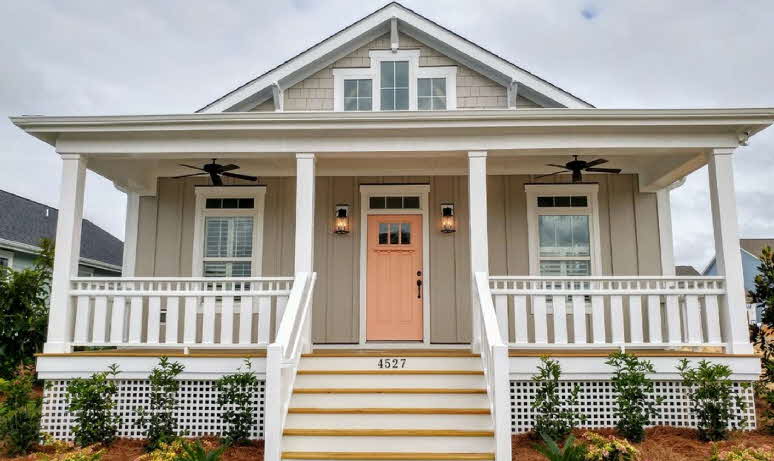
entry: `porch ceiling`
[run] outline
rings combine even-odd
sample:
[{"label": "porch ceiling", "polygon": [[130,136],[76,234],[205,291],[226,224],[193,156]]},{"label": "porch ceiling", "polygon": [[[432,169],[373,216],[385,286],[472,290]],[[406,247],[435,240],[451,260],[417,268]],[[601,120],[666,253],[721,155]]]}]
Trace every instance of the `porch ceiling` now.
[{"label": "porch ceiling", "polygon": [[774,109],[676,109],[672,110],[548,109],[391,113],[292,112],[83,117],[14,117],[11,121],[27,132],[56,147],[58,153],[88,155],[90,168],[121,186],[153,192],[157,178],[189,172],[176,164],[183,160],[191,162],[214,157],[239,163],[242,173],[270,176],[294,174],[293,153],[318,153],[318,175],[398,175],[467,174],[466,154],[470,150],[489,151],[489,174],[542,174],[556,171],[544,163],[564,163],[569,155],[602,156],[610,160],[609,166],[640,175],[641,190],[655,190],[664,187],[704,165],[704,154],[714,148],[734,148],[774,122]]}]

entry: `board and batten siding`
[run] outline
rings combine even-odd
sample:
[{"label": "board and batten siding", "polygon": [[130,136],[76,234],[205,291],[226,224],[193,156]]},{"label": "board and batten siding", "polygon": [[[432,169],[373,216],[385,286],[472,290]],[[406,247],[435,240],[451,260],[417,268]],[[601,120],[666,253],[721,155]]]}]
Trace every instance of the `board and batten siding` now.
[{"label": "board and batten siding", "polygon": [[[467,176],[401,177],[316,177],[314,266],[318,276],[314,299],[313,334],[315,343],[357,343],[359,338],[360,184],[430,184],[429,204],[430,256],[429,280],[431,343],[464,343],[470,340],[470,271]],[[600,234],[603,273],[610,275],[656,275],[661,273],[657,210],[655,194],[639,193],[637,177],[633,175],[588,175],[585,180],[599,183]],[[195,186],[207,182],[198,178],[179,180],[159,179],[158,196],[140,198],[137,268],[137,276],[191,276]],[[529,182],[529,176],[519,175],[488,175],[488,196],[490,271],[493,275],[527,275],[529,271],[525,184]],[[295,177],[267,177],[263,182],[267,187],[264,214],[262,276],[287,276],[293,273],[294,250]],[[350,204],[351,233],[345,235],[333,234],[333,213],[335,205],[341,203]],[[440,205],[454,202],[458,231],[448,235],[440,232]]]}]

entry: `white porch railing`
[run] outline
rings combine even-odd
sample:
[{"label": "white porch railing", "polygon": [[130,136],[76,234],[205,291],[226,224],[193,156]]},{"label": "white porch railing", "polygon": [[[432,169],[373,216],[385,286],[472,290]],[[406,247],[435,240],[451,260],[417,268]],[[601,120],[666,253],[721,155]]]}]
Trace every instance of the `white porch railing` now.
[{"label": "white porch railing", "polygon": [[266,461],[280,461],[281,439],[301,355],[311,351],[312,300],[317,273],[301,273],[297,274],[295,284],[288,300],[287,308],[279,326],[275,341],[268,346],[266,368],[266,380],[265,432],[265,452],[264,457]]},{"label": "white porch railing", "polygon": [[490,276],[489,282],[501,335],[514,348],[616,348],[621,347],[644,348],[666,348],[690,346],[722,346],[719,309],[719,298],[726,295],[724,277],[516,277]]},{"label": "white porch railing", "polygon": [[86,277],[72,279],[70,294],[73,305],[74,328],[68,342],[70,346],[142,346],[158,348],[212,348],[266,345],[270,342],[273,329],[271,320],[274,309],[277,326],[282,317],[294,282],[293,277],[257,278],[99,278]]},{"label": "white porch railing", "polygon": [[501,336],[486,273],[476,273],[474,279],[474,290],[473,303],[474,315],[478,315],[478,322],[474,322],[475,328],[481,328],[473,337],[480,338],[480,344],[473,347],[480,350],[483,366],[486,384],[495,431],[495,457],[497,461],[509,461],[511,457],[511,418],[508,346]]}]

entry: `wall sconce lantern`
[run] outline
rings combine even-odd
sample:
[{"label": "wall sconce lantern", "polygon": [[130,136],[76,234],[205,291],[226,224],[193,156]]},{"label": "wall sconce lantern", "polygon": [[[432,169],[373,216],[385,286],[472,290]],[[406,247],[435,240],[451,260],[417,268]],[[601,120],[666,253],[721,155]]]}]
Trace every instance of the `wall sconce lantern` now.
[{"label": "wall sconce lantern", "polygon": [[456,231],[456,224],[454,214],[454,204],[441,204],[441,231],[444,233],[452,233]]},{"label": "wall sconce lantern", "polygon": [[349,213],[349,206],[344,204],[339,204],[335,206],[335,217],[334,232],[337,234],[347,234],[350,232]]}]

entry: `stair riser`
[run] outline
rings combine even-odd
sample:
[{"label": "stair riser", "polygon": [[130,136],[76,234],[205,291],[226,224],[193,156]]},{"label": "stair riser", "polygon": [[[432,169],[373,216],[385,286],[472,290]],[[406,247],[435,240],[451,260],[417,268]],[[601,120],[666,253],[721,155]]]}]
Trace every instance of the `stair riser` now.
[{"label": "stair riser", "polygon": [[[390,367],[394,366],[393,359],[399,359],[396,364],[398,370],[473,370],[478,371],[482,370],[481,358],[475,357],[401,357],[397,355],[393,357],[306,357],[301,360],[300,369],[305,370],[384,370],[388,359]],[[381,359],[383,368],[378,367]]]},{"label": "stair riser", "polygon": [[[317,459],[313,458],[303,459],[297,458],[289,459],[281,458],[285,461],[339,461],[337,460],[331,460],[330,458],[322,459]],[[444,458],[440,460],[437,458],[430,458],[431,461],[470,461],[471,460],[460,458]],[[348,458],[343,461],[384,461],[386,460],[363,459],[362,460],[355,458]],[[427,459],[415,459],[408,458],[404,459],[400,459],[399,461],[430,461]]]},{"label": "stair riser", "polygon": [[413,437],[399,436],[395,437],[365,436],[284,436],[282,442],[282,451],[321,451],[354,452],[386,451],[393,452],[455,452],[460,453],[483,452],[490,452],[494,450],[494,439],[489,437]]},{"label": "stair riser", "polygon": [[490,408],[486,394],[297,394],[292,395],[290,407],[321,408]]},{"label": "stair riser", "polygon": [[479,375],[327,375],[297,375],[294,388],[435,388],[439,387],[460,389],[479,388],[485,388],[484,376]]},{"label": "stair riser", "polygon": [[286,424],[286,428],[329,429],[430,429],[473,430],[492,430],[492,421],[490,415],[441,415],[433,414],[427,415],[401,414],[289,414]]}]

